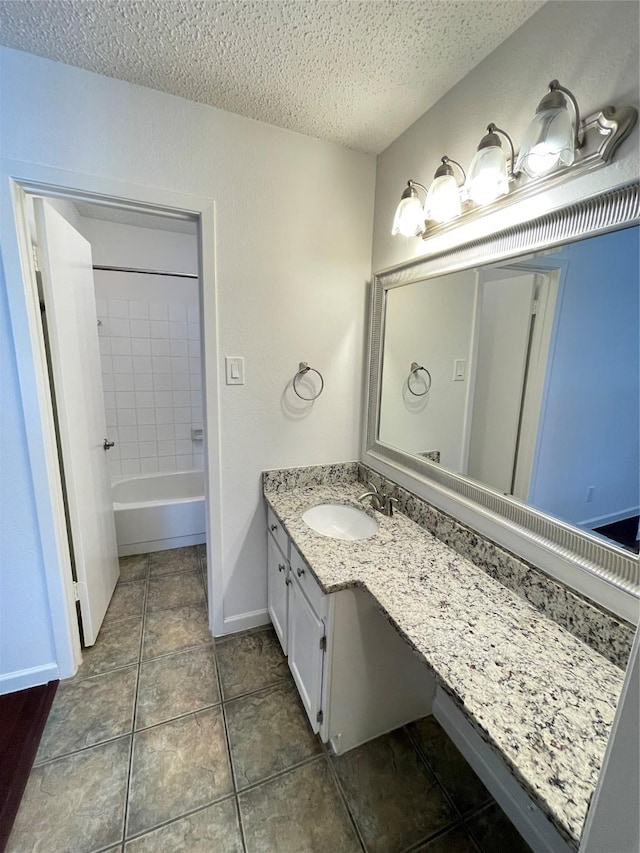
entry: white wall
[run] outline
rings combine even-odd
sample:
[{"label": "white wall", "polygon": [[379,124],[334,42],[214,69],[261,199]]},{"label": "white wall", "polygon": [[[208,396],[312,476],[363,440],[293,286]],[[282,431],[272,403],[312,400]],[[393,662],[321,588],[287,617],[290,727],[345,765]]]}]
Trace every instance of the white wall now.
[{"label": "white wall", "polygon": [[550,80],[556,78],[575,93],[584,116],[609,104],[638,106],[638,58],[639,8],[638,3],[571,0],[556,3],[550,0],[379,156],[377,170],[373,257],[373,270],[380,270],[511,225],[562,205],[638,178],[638,126],[619,149],[613,163],[591,174],[568,182],[561,187],[483,219],[427,241],[390,236],[394,212],[409,177],[428,186],[444,153],[468,166],[488,123],[493,121],[512,136],[516,149]]},{"label": "white wall", "polygon": [[[640,295],[638,286],[639,228],[632,228],[571,244],[553,256],[569,262],[556,309],[555,327],[547,369],[547,377],[529,500],[532,505],[571,523],[594,527],[637,514],[640,495],[640,388],[639,337]],[[595,488],[592,500],[586,500],[589,487]]]},{"label": "white wall", "polygon": [[[389,290],[386,297],[384,355],[381,389],[380,441],[411,453],[440,450],[442,465],[454,471],[461,471],[463,431],[469,381],[453,381],[454,359],[465,359],[467,366],[467,376],[471,375],[470,366],[470,345],[472,340],[476,273],[472,270],[453,274]],[[432,379],[431,390],[421,398],[413,396],[407,387],[410,364],[415,361],[428,369]],[[425,391],[424,373],[420,372],[411,381],[412,389],[419,393]]]},{"label": "white wall", "polygon": [[[246,385],[221,387],[222,537],[225,630],[236,630],[258,620],[266,621],[266,555],[260,473],[264,468],[321,463],[358,457],[367,283],[369,279],[375,160],[370,156],[174,97],[5,48],[0,54],[2,157],[66,170],[70,187],[77,172],[216,200],[216,233],[203,233],[202,240],[215,246],[220,353],[246,357]],[[326,385],[322,398],[302,412],[291,411],[288,385],[302,359],[323,372]],[[16,452],[13,479],[29,489],[30,474],[22,443]],[[17,593],[5,605],[17,610],[22,602]],[[41,658],[51,655],[48,646],[40,645]],[[11,548],[22,546],[8,531]],[[25,524],[33,524],[33,510],[28,509]],[[10,281],[6,287],[21,287],[20,282]]]}]

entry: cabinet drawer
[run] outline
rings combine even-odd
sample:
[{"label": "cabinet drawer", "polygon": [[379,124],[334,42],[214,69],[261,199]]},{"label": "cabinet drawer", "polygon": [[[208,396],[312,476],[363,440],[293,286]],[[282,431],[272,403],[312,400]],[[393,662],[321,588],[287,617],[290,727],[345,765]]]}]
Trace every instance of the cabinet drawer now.
[{"label": "cabinet drawer", "polygon": [[289,543],[287,535],[280,522],[272,511],[271,507],[267,505],[267,522],[268,530],[274,538],[286,559],[289,555],[288,549]]},{"label": "cabinet drawer", "polygon": [[290,559],[291,571],[296,577],[309,602],[319,617],[325,616],[325,608],[326,596],[312,574],[310,570],[298,552],[294,544],[291,543]]}]

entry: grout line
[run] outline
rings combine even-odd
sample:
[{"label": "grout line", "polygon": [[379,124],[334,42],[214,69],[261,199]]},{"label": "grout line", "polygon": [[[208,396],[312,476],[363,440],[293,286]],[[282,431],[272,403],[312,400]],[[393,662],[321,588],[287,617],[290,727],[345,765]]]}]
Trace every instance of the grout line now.
[{"label": "grout line", "polygon": [[241,796],[251,792],[257,788],[285,776],[291,772],[313,763],[324,757],[321,752],[308,757],[284,769],[278,771],[237,791],[237,796]]},{"label": "grout line", "polygon": [[234,797],[239,828],[243,853],[247,853],[248,850],[244,826],[242,818],[242,814],[237,794],[235,794]]},{"label": "grout line", "polygon": [[207,802],[178,815],[165,820],[159,823],[144,829],[125,838],[123,842],[116,843],[128,843],[134,840],[137,840],[151,833],[171,825],[185,818],[190,817],[213,806],[235,798],[233,792],[229,792],[216,799]]},{"label": "grout line", "polygon": [[221,708],[227,753],[233,791],[234,796],[243,851],[247,852],[247,847],[242,815],[238,798],[235,768],[232,758],[231,744],[226,713],[226,708],[223,699],[222,684],[222,680],[219,668],[216,661],[216,675],[218,683],[219,694],[221,698]]},{"label": "grout line", "polygon": [[294,686],[295,684],[289,672],[286,675],[279,678],[275,681],[265,686],[228,698],[223,698],[222,701],[225,704],[229,704],[245,698],[253,696],[282,685],[285,683],[290,681]]},{"label": "grout line", "polygon": [[[211,640],[206,641],[206,642],[188,646],[165,652],[156,656],[149,658],[142,657],[140,661],[141,664],[150,663],[156,661],[189,651],[192,651],[209,646],[214,646],[214,653],[215,651],[215,645],[212,637]],[[167,612],[165,611],[152,611],[153,613],[158,612]]]},{"label": "grout line", "polygon": [[419,759],[427,769],[429,775],[435,784],[436,788],[440,790],[443,794],[446,802],[451,808],[453,814],[459,819],[463,819],[463,814],[457,806],[447,788],[440,781],[425,752],[421,749],[416,740],[411,734],[408,725],[402,726],[402,728]]},{"label": "grout line", "polygon": [[[142,657],[142,651],[144,642],[146,621],[146,614],[148,591],[148,579],[145,588],[145,592],[143,604],[142,625],[138,655],[137,674],[134,697],[131,742],[129,757],[129,764],[125,794],[122,829],[122,837],[121,841],[123,849],[126,836],[126,831],[129,813],[129,807],[133,768],[133,758],[135,734],[134,733],[137,710],[138,697]],[[150,562],[150,556],[147,554],[147,579],[149,574]]]},{"label": "grout line", "polygon": [[216,702],[200,707],[188,711],[169,718],[143,727],[138,729],[133,729],[135,734],[146,732],[164,725],[168,723],[177,721],[196,714],[221,706],[222,702]]},{"label": "grout line", "polygon": [[343,787],[327,747],[325,759],[329,766],[331,775],[337,787],[339,795],[345,806],[350,820],[353,826],[360,844],[364,852],[368,853],[368,849],[361,831],[353,813],[347,798],[346,793]]}]

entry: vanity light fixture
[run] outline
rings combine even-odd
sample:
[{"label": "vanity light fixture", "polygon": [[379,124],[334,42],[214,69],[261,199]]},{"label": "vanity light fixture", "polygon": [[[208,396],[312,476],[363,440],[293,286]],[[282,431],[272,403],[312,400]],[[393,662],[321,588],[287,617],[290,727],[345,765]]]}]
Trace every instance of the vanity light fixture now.
[{"label": "vanity light fixture", "polygon": [[[545,175],[558,168],[568,167],[573,164],[577,149],[581,148],[584,142],[584,138],[580,131],[580,114],[576,98],[570,90],[562,86],[558,80],[552,80],[549,85],[549,91],[539,103],[534,117],[525,134],[516,165],[516,171],[524,171],[529,177],[534,178]],[[573,111],[569,110],[567,98],[571,104]]]},{"label": "vanity light fixture", "polygon": [[445,223],[461,215],[462,209],[460,191],[460,187],[455,177],[451,163],[459,168],[463,176],[463,185],[466,180],[466,173],[462,166],[456,161],[443,155],[441,164],[436,171],[428,191],[425,206],[426,218],[439,223]]},{"label": "vanity light fixture", "polygon": [[409,180],[396,210],[392,230],[392,235],[400,234],[406,237],[412,237],[421,234],[424,229],[425,217],[424,205],[420,202],[417,190],[419,188],[423,190],[426,197],[427,189],[423,185],[413,180]]},{"label": "vanity light fixture", "polygon": [[[491,122],[487,127],[487,133],[481,140],[470,166],[466,186],[467,194],[470,200],[478,205],[485,205],[508,193],[510,180],[514,180],[515,176],[513,170],[515,159],[515,155],[513,143],[509,135]],[[511,154],[510,167],[508,169],[506,156],[503,149],[499,134],[503,135],[509,144]]]},{"label": "vanity light fixture", "polygon": [[[455,227],[458,218],[468,221],[482,216],[489,205],[491,211],[559,185],[569,178],[585,174],[611,162],[618,147],[637,124],[638,110],[630,106],[606,106],[582,119],[575,95],[554,79],[546,95],[542,98],[516,158],[513,143],[508,134],[493,124],[489,125],[470,166],[468,180],[461,165],[445,156],[428,190],[414,180],[409,181],[396,212],[392,233],[429,238],[432,234]],[[463,191],[457,184],[451,164],[458,166],[464,177],[465,185]],[[508,140],[511,157],[509,165],[499,136]],[[426,193],[424,208],[419,204],[418,187]]]}]

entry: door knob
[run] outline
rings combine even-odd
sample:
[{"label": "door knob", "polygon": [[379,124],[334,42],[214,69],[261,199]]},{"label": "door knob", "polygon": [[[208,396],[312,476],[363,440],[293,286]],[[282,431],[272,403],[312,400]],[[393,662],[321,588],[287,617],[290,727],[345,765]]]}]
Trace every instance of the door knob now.
[{"label": "door knob", "polygon": [[103,443],[103,447],[105,451],[106,451],[114,447],[115,443],[116,442],[110,441],[109,440],[105,438]]}]

